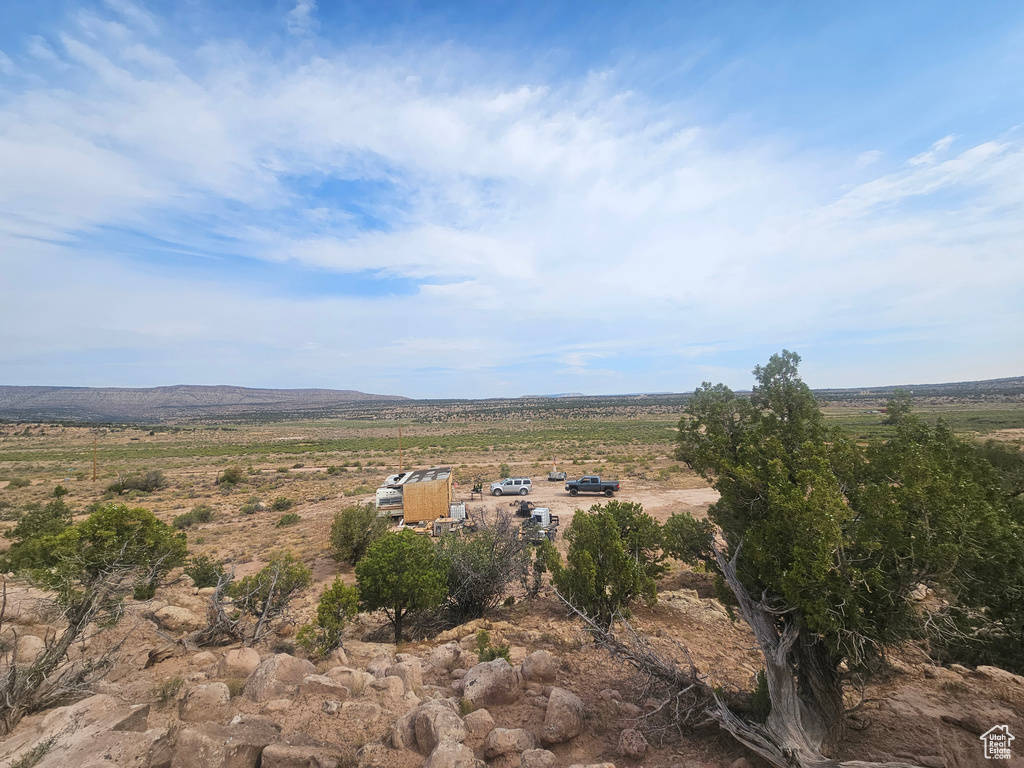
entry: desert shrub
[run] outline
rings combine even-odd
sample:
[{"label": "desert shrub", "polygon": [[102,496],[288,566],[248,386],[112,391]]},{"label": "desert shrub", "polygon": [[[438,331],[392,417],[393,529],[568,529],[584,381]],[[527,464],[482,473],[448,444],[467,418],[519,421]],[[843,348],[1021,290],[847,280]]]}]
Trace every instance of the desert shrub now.
[{"label": "desert shrub", "polygon": [[151,493],[166,486],[166,480],[161,470],[152,470],[145,472],[132,473],[119,479],[107,487],[106,491],[120,495],[132,491],[143,493]]},{"label": "desert shrub", "polygon": [[8,486],[7,487],[11,489],[18,489],[30,486],[31,482],[29,479],[20,477],[9,478]]},{"label": "desert shrub", "polygon": [[205,523],[211,521],[213,514],[213,509],[210,505],[204,504],[196,504],[190,512],[196,523]]},{"label": "desert shrub", "polygon": [[304,463],[296,463],[291,467],[294,469],[304,468]]},{"label": "desert shrub", "polygon": [[290,471],[288,467],[287,467],[281,466],[283,467],[278,467],[276,471],[282,474],[286,474]]},{"label": "desert shrub", "polygon": [[242,468],[237,466],[233,466],[225,469],[219,474],[215,482],[216,485],[232,486],[246,482],[246,475]]},{"label": "desert shrub", "polygon": [[69,490],[64,486],[59,484],[53,489],[52,496],[55,498],[60,498],[68,494]]},{"label": "desert shrub", "polygon": [[508,514],[501,514],[493,524],[470,536],[445,535],[438,543],[438,555],[447,568],[448,592],[445,605],[453,620],[459,623],[482,616],[484,612],[498,604],[507,592],[509,585],[522,579],[528,567],[528,545],[521,539],[519,528]]},{"label": "desert shrub", "polygon": [[151,600],[155,595],[157,585],[147,581],[140,581],[133,584],[132,597],[138,601],[146,601]]},{"label": "desert shrub", "polygon": [[52,539],[64,531],[72,522],[72,511],[62,499],[55,499],[44,506],[37,504],[27,504],[17,525],[3,534],[14,542],[4,556],[0,557],[0,568],[4,571],[28,571],[49,567],[53,564]]},{"label": "desert shrub", "polygon": [[234,698],[241,695],[244,689],[246,681],[246,678],[238,677],[228,677],[225,682],[228,688],[230,697]]},{"label": "desert shrub", "polygon": [[711,545],[714,526],[709,519],[698,520],[687,514],[672,514],[663,527],[664,538],[663,545],[666,554],[684,562],[714,567],[715,557]]},{"label": "desert shrub", "polygon": [[589,512],[577,512],[565,535],[569,544],[565,567],[556,561],[553,565],[553,581],[560,594],[574,606],[601,626],[610,627],[616,616],[629,617],[629,603],[640,596],[650,601],[656,600],[656,584],[650,570],[656,569],[661,563],[645,562],[629,549],[636,544],[622,537],[615,513],[596,504]]},{"label": "desert shrub", "polygon": [[503,462],[499,465],[499,469],[498,471],[501,478],[509,477],[512,472],[510,465],[507,463]]},{"label": "desert shrub", "polygon": [[190,527],[196,522],[194,515],[190,512],[173,517],[172,526],[176,529],[182,529]]},{"label": "desert shrub", "polygon": [[329,475],[339,474],[346,471],[346,469],[344,466],[340,467],[332,465],[327,467],[326,473]]},{"label": "desert shrub", "polygon": [[297,513],[289,513],[282,516],[277,523],[276,527],[280,528],[294,525],[300,522],[301,518]]},{"label": "desert shrub", "polygon": [[260,511],[265,511],[266,507],[265,503],[257,497],[252,497],[240,507],[240,512],[243,514],[250,515]]},{"label": "desert shrub", "polygon": [[341,643],[342,631],[348,622],[358,611],[359,592],[356,588],[343,583],[340,578],[335,578],[334,582],[323,592],[318,604],[316,622],[301,627],[295,639],[312,657],[323,657]]},{"label": "desert shrub", "polygon": [[228,589],[228,595],[233,598],[235,608],[257,621],[250,638],[251,643],[257,642],[271,623],[283,613],[294,594],[310,584],[312,576],[311,570],[289,552],[274,558],[260,572],[232,583]]},{"label": "desert shrub", "polygon": [[271,504],[271,509],[275,511],[286,511],[292,508],[295,502],[291,498],[280,496],[275,498]]},{"label": "desert shrub", "polygon": [[200,588],[214,587],[225,580],[225,573],[223,564],[205,555],[200,555],[190,558],[184,569],[184,573],[191,578],[195,587]]},{"label": "desert shrub", "polygon": [[57,741],[57,737],[51,737],[40,742],[16,761],[10,764],[10,768],[34,768],[46,755]]},{"label": "desert shrub", "polygon": [[176,676],[165,681],[154,687],[151,692],[154,700],[160,704],[166,704],[174,700],[184,685],[184,681],[182,677]]},{"label": "desert shrub", "polygon": [[377,512],[373,504],[349,506],[335,513],[330,534],[330,554],[337,561],[355,564],[362,558],[371,544],[387,531],[389,524],[387,519],[378,517]]},{"label": "desert shrub", "polygon": [[409,612],[435,608],[444,600],[447,584],[447,568],[439,558],[431,540],[407,530],[396,533],[388,533],[376,539],[355,566],[361,605],[368,611],[383,609],[394,629],[396,644],[401,644],[403,637],[402,631],[404,619]]},{"label": "desert shrub", "polygon": [[544,583],[544,575],[553,570],[553,564],[557,563],[559,556],[554,545],[549,539],[545,538],[532,547],[532,553],[528,553],[529,567],[520,577],[521,584],[529,597],[536,597]]},{"label": "desert shrub", "polygon": [[511,662],[510,655],[510,647],[507,642],[499,646],[492,646],[489,634],[485,629],[479,629],[476,637],[477,645],[477,649],[480,663],[492,661],[503,657],[506,661]]}]

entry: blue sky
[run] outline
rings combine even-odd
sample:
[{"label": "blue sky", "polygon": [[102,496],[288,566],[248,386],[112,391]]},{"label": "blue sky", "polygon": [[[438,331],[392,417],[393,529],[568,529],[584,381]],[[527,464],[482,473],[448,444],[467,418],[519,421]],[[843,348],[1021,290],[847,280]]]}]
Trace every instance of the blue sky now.
[{"label": "blue sky", "polygon": [[147,386],[181,383],[348,388],[418,397],[482,397],[570,391],[593,393],[691,390],[704,379],[748,387],[752,367],[783,347],[801,352],[806,381],[820,387],[949,381],[1024,375],[1024,11],[1020,3],[535,3],[95,2],[12,1],[0,34],[0,384]]}]

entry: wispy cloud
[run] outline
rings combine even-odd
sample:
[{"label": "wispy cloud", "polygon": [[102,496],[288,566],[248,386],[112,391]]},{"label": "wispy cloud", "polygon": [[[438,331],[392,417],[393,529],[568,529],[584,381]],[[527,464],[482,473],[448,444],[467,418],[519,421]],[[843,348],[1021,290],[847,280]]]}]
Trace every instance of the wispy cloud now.
[{"label": "wispy cloud", "polygon": [[[0,365],[14,381],[147,384],[191,380],[350,387],[424,395],[506,394],[567,389],[636,391],[692,388],[704,370],[749,370],[734,357],[801,344],[827,352],[835,338],[849,351],[868,340],[899,345],[908,326],[930,340],[990,347],[1019,341],[1024,313],[1024,144],[1010,132],[970,146],[948,136],[903,161],[864,148],[802,151],[777,136],[737,135],[713,121],[696,122],[688,109],[621,86],[614,70],[549,83],[486,67],[472,48],[332,47],[316,37],[315,3],[300,1],[286,16],[288,32],[312,37],[310,50],[275,53],[239,40],[208,41],[196,52],[174,45],[158,17],[124,0],[106,0],[117,28],[81,16],[63,26],[58,48],[37,37],[26,41],[25,52],[46,64],[27,85],[0,97],[0,256],[8,279],[0,288]],[[383,289],[354,297],[350,291],[284,292],[274,279],[258,290],[243,275],[246,262],[270,262],[306,275],[379,280]],[[1006,350],[1005,371],[1024,366],[1024,343]],[[549,383],[525,383],[508,370],[517,364]],[[197,259],[225,267],[196,270]],[[389,292],[390,280],[415,287]],[[90,350],[91,363],[68,352]]]}]

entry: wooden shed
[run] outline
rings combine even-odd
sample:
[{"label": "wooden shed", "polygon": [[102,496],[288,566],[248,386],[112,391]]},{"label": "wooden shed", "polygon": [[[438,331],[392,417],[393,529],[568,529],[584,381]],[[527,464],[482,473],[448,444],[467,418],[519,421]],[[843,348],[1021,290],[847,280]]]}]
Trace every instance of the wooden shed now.
[{"label": "wooden shed", "polygon": [[403,501],[404,520],[406,525],[448,517],[450,503],[453,499],[453,475],[451,467],[437,467],[424,470],[417,470],[410,473],[401,481]]}]

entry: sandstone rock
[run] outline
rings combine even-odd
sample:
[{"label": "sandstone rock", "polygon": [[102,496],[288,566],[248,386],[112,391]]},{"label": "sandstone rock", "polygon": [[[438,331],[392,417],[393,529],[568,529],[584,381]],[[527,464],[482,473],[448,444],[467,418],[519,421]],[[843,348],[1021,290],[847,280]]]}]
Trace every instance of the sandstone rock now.
[{"label": "sandstone rock", "polygon": [[521,760],[521,768],[556,768],[557,764],[557,757],[550,751],[543,749],[530,749],[522,753]]},{"label": "sandstone rock", "polygon": [[356,696],[360,695],[367,686],[375,680],[374,676],[360,670],[340,666],[329,669],[326,675],[337,682],[349,689],[351,695]]},{"label": "sandstone rock", "polygon": [[621,700],[621,695],[619,691],[614,689],[603,689],[599,694],[599,696],[602,700],[620,702]]},{"label": "sandstone rock", "polygon": [[388,676],[380,679],[374,679],[371,683],[371,688],[381,691],[383,695],[384,700],[397,703],[402,700],[406,692],[405,684],[400,678],[392,676]]},{"label": "sandstone rock", "polygon": [[393,665],[385,672],[385,676],[392,676],[400,678],[404,683],[407,690],[414,691],[422,686],[423,682],[423,677],[421,665],[418,659],[406,660]]},{"label": "sandstone rock", "polygon": [[621,715],[628,718],[635,718],[639,717],[643,714],[643,710],[636,705],[628,702],[618,702],[618,710]]},{"label": "sandstone rock", "polygon": [[976,673],[986,679],[1014,686],[1024,686],[1024,677],[1012,673],[993,666],[981,665],[976,668]]},{"label": "sandstone rock", "polygon": [[200,669],[208,669],[214,666],[217,662],[216,656],[210,652],[206,651],[194,654],[189,661],[190,666]]},{"label": "sandstone rock", "polygon": [[330,677],[323,675],[309,675],[305,677],[300,685],[300,694],[307,695],[324,696],[339,700],[344,700],[349,698],[350,692],[348,688]]},{"label": "sandstone rock", "polygon": [[155,612],[154,617],[161,626],[172,632],[187,632],[197,630],[206,625],[205,620],[188,609],[173,605],[168,605]]},{"label": "sandstone rock", "polygon": [[479,664],[471,669],[464,678],[464,689],[463,698],[475,708],[506,704],[516,701],[521,696],[523,683],[521,673],[502,658],[492,661]]},{"label": "sandstone rock", "polygon": [[203,685],[193,685],[187,689],[179,705],[179,718],[185,722],[214,722],[226,719],[230,709],[230,692],[227,685],[219,682]]},{"label": "sandstone rock", "polygon": [[150,710],[150,704],[134,706],[118,721],[111,724],[110,728],[112,731],[131,732],[144,732],[148,730],[148,718]]},{"label": "sandstone rock", "polygon": [[234,723],[228,726],[206,723],[186,728],[178,734],[171,768],[194,768],[199,765],[205,768],[255,768],[259,763],[260,756],[266,746],[281,739],[279,731],[263,723]]},{"label": "sandstone rock", "polygon": [[559,688],[554,688],[549,696],[547,708],[542,731],[542,741],[546,744],[552,744],[563,743],[577,736],[583,729],[584,706],[582,701],[569,691]]},{"label": "sandstone rock", "polygon": [[291,707],[292,703],[290,699],[282,698],[284,699],[273,699],[269,701],[263,706],[262,711],[265,713],[273,714],[285,711]]},{"label": "sandstone rock", "polygon": [[280,698],[292,693],[305,677],[316,673],[316,669],[310,662],[298,659],[288,654],[277,654],[262,662],[246,681],[242,694],[249,700],[262,702],[275,698]]},{"label": "sandstone rock", "polygon": [[485,739],[484,748],[485,759],[491,759],[509,753],[521,753],[527,750],[533,749],[537,746],[535,738],[530,732],[523,729],[514,729],[494,728]]},{"label": "sandstone rock", "polygon": [[347,717],[352,724],[364,727],[375,724],[380,718],[382,713],[382,709],[378,704],[371,702],[359,702],[347,701],[342,703],[342,716]]},{"label": "sandstone rock", "polygon": [[387,665],[394,664],[395,650],[393,645],[380,643],[368,643],[356,641],[345,641],[345,651],[352,665],[364,667],[369,669],[369,664],[380,656],[388,660]]},{"label": "sandstone rock", "polygon": [[494,729],[495,725],[495,721],[487,709],[480,709],[469,713],[462,719],[470,735],[482,739]]},{"label": "sandstone rock", "polygon": [[436,671],[451,672],[460,662],[462,658],[462,650],[458,643],[450,642],[434,649],[427,658],[426,663],[427,670]]},{"label": "sandstone rock", "polygon": [[923,755],[921,756],[917,756],[916,761],[926,768],[947,768],[948,763],[945,757],[938,755]]},{"label": "sandstone rock", "polygon": [[484,763],[474,757],[472,750],[460,743],[454,742],[445,742],[436,747],[425,762],[422,768],[483,768]]},{"label": "sandstone rock", "polygon": [[323,748],[312,746],[303,746],[280,744],[271,744],[264,749],[261,756],[260,768],[339,768],[339,758]]},{"label": "sandstone rock", "polygon": [[416,732],[415,728],[416,710],[411,710],[400,717],[393,723],[391,731],[391,743],[394,748],[401,749],[415,750],[417,746]]},{"label": "sandstone rock", "polygon": [[220,677],[229,678],[246,679],[259,667],[261,660],[257,651],[251,648],[230,649],[221,660],[218,671]]},{"label": "sandstone rock", "polygon": [[609,762],[602,762],[604,763],[588,764],[574,764],[569,768],[616,768],[614,764]]},{"label": "sandstone rock", "polygon": [[326,659],[328,666],[349,666],[350,662],[347,654],[343,648],[340,647],[333,649]]},{"label": "sandstone rock", "polygon": [[45,651],[45,642],[40,638],[34,635],[26,634],[19,636],[15,648],[15,658],[18,666],[31,666]]},{"label": "sandstone rock", "polygon": [[541,650],[533,653],[526,657],[522,664],[522,675],[525,680],[533,682],[554,682],[557,676],[557,669],[554,657],[547,651]]},{"label": "sandstone rock", "polygon": [[381,655],[376,657],[366,664],[366,672],[371,675],[379,678],[385,676],[389,668],[395,663],[393,658]]},{"label": "sandstone rock", "polygon": [[321,711],[328,714],[336,714],[342,710],[343,702],[335,700],[327,700],[322,703],[321,707]]},{"label": "sandstone rock", "polygon": [[468,672],[465,668],[457,668],[452,670],[451,675],[453,679],[461,679],[465,677]]},{"label": "sandstone rock", "polygon": [[414,722],[417,745],[420,752],[425,755],[430,755],[438,744],[444,742],[464,742],[468,735],[465,725],[451,702],[447,700],[434,700],[417,707]]},{"label": "sandstone rock", "polygon": [[646,739],[638,730],[630,728],[622,731],[618,744],[618,752],[621,756],[637,760],[642,759],[646,753],[649,745]]}]

